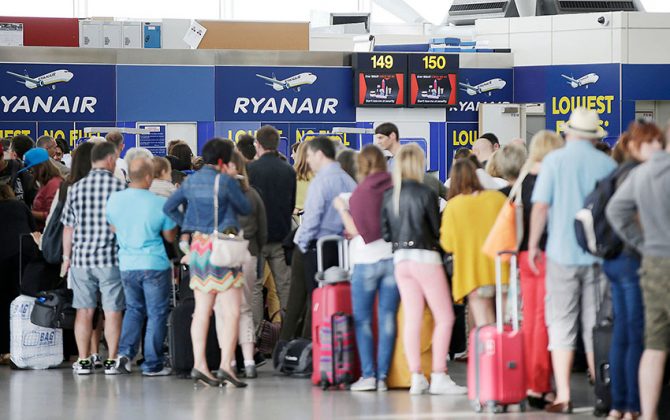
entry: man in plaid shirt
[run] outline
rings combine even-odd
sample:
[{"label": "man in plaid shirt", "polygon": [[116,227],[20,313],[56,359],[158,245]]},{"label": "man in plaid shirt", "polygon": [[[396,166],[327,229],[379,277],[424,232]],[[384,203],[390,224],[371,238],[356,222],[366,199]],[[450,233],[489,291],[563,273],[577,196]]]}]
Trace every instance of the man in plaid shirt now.
[{"label": "man in plaid shirt", "polygon": [[109,196],[113,193],[124,189],[125,185],[113,176],[117,156],[115,146],[107,141],[94,145],[91,154],[92,169],[88,175],[70,187],[68,193],[61,220],[64,226],[63,237],[63,263],[62,272],[70,271],[70,284],[74,294],[73,307],[77,309],[75,325],[75,334],[79,355],[75,368],[79,375],[89,375],[93,369],[90,348],[94,312],[98,302],[98,292],[100,294],[105,317],[105,336],[109,351],[108,358],[104,361],[105,374],[118,374],[115,365],[122,322],[122,313],[125,305],[123,289],[118,265],[117,246],[115,237],[106,220],[106,206]]}]

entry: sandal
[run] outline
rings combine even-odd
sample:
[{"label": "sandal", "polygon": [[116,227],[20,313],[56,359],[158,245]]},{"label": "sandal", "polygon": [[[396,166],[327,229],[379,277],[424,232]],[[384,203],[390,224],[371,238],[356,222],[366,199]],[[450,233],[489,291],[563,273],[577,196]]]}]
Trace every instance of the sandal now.
[{"label": "sandal", "polygon": [[641,414],[638,412],[626,412],[623,416],[623,420],[637,420],[640,418]]},{"label": "sandal", "polygon": [[[552,390],[552,392],[543,393],[540,397],[528,395],[527,398],[529,406],[533,408],[541,410],[545,409],[547,405],[552,404],[555,398],[555,394]],[[547,398],[549,396],[554,396],[551,399]]]},{"label": "sandal", "polygon": [[620,420],[624,419],[624,413],[620,411],[612,409],[608,414],[606,420]]}]

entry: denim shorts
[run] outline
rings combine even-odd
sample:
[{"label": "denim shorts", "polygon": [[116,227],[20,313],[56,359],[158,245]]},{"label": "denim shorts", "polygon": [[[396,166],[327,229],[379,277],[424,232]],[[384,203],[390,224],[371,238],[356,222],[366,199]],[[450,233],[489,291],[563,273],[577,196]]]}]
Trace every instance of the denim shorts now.
[{"label": "denim shorts", "polygon": [[100,297],[104,311],[119,312],[125,310],[125,301],[122,283],[119,269],[116,265],[111,267],[94,267],[90,268],[78,267],[70,267],[71,280],[70,284],[73,291],[73,307],[77,309],[91,309],[98,307],[98,292],[100,292]]}]

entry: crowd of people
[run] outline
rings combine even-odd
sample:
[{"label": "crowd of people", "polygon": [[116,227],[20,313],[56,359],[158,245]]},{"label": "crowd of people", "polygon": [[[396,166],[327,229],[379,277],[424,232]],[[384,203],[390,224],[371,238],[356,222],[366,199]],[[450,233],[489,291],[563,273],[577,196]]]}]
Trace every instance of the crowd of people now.
[{"label": "crowd of people", "polygon": [[[46,274],[67,277],[77,311],[75,329],[78,358],[72,368],[82,376],[101,368],[110,375],[131,373],[145,323],[141,369],[144,376],[171,375],[164,352],[174,264],[188,263],[195,304],[191,331],[194,359],[192,377],[214,387],[226,381],[240,388],[247,385],[237,376],[256,377],[256,332],[264,317],[265,266],[272,275],[282,314],[281,340],[310,336],[311,296],[317,284],[317,240],[328,235],[343,235],[349,240],[353,315],[362,375],[351,387],[352,391],[385,391],[396,340],[398,308],[404,308],[402,342],[411,374],[410,394],[466,394],[466,387],[456,384],[448,374],[447,360],[455,320],[454,303],[467,303],[471,328],[496,322],[496,266],[481,249],[507,200],[522,206],[523,225],[518,250],[528,400],[531,406],[552,413],[572,413],[570,379],[578,341],[583,341],[590,379],[596,378],[593,342],[597,308],[611,295],[614,334],[610,354],[612,404],[608,419],[655,419],[670,338],[668,275],[670,271],[670,156],[665,134],[652,122],[634,121],[611,149],[601,140],[606,136],[595,111],[579,108],[573,112],[562,133],[539,131],[528,143],[518,138],[501,145],[495,134],[483,134],[470,149],[457,149],[446,184],[427,172],[424,152],[415,144],[401,145],[397,126],[386,122],[375,129],[374,143],[354,152],[326,136],[293,145],[290,161],[278,151],[279,133],[270,125],[234,141],[215,138],[205,144],[198,158],[184,141],[170,142],[166,157],[154,157],[147,149],[126,147],[118,131],[83,143],[71,152],[64,141],[43,135],[35,142],[23,134],[3,141],[4,157],[0,162],[0,204],[3,280],[0,285],[0,354],[9,353],[8,306],[21,291],[19,272],[41,256],[42,234],[50,224],[62,224],[62,265],[44,264]],[[599,181],[611,175],[616,179],[616,190],[607,207],[607,219],[625,246],[616,256],[602,260],[580,248],[573,227],[576,214]],[[211,263],[222,238],[248,241],[248,254],[240,265],[222,266]],[[422,372],[420,338],[426,303],[433,317],[431,372]],[[211,373],[206,361],[206,344],[212,312],[221,353],[220,369]],[[337,248],[323,248],[324,269],[338,264]],[[97,354],[103,330],[108,352],[105,361]],[[239,343],[245,367],[236,366],[235,351]],[[445,254],[453,258],[453,270],[445,270]],[[509,283],[509,265],[504,266],[502,283]]]}]

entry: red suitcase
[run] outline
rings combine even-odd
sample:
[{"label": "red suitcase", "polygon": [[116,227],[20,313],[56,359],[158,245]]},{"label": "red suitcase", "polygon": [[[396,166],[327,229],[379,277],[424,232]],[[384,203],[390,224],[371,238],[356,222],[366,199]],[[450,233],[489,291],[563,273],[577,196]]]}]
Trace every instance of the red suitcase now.
[{"label": "red suitcase", "polygon": [[[332,331],[332,323],[333,315],[340,313],[349,315],[353,314],[351,299],[351,289],[348,272],[348,259],[345,239],[336,235],[329,235],[319,239],[317,243],[317,261],[318,267],[317,280],[320,286],[314,290],[312,296],[312,338],[313,346],[312,361],[313,365],[312,380],[313,385],[322,385],[322,378],[320,362],[324,345],[327,349],[331,344],[321,342],[324,335],[322,331]],[[343,269],[338,279],[331,279],[324,275],[322,257],[322,250],[324,243],[333,241],[338,242],[339,267]],[[353,382],[357,376],[357,358],[354,357],[355,362],[351,368],[350,377]]]},{"label": "red suitcase", "polygon": [[[518,305],[518,282],[516,253],[510,252],[500,252],[496,258],[496,325],[488,325],[479,327],[472,331],[469,344],[468,379],[468,397],[475,411],[480,412],[485,408],[495,413],[506,412],[509,405],[519,404],[521,412],[526,410],[526,383],[523,347],[523,335],[519,328]],[[513,301],[512,326],[503,326],[503,306],[501,277],[502,271],[502,262],[500,257],[505,254],[511,254],[510,292]]]}]

